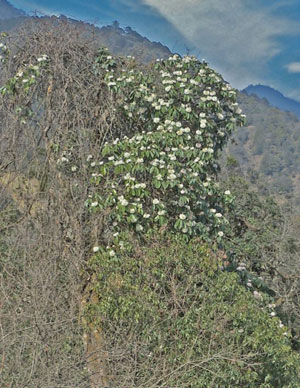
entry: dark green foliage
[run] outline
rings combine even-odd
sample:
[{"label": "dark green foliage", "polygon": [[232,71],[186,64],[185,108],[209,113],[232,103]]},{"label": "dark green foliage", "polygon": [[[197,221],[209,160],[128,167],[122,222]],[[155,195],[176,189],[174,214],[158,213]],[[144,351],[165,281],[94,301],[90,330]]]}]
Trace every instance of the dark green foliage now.
[{"label": "dark green foliage", "polygon": [[279,328],[279,319],[270,315],[266,306],[267,298],[257,301],[252,294],[239,284],[238,275],[219,271],[220,262],[210,249],[202,244],[200,240],[193,240],[188,243],[179,236],[173,237],[153,233],[140,243],[127,236],[128,247],[118,250],[116,258],[111,257],[106,253],[100,254],[90,259],[90,266],[98,275],[93,287],[99,300],[98,305],[88,305],[86,314],[93,323],[97,322],[106,335],[106,348],[108,352],[108,364],[109,374],[115,376],[111,386],[115,387],[160,387],[164,386],[198,388],[206,387],[233,388],[299,387],[298,372],[298,356],[292,352],[289,339],[284,335],[286,328]]}]

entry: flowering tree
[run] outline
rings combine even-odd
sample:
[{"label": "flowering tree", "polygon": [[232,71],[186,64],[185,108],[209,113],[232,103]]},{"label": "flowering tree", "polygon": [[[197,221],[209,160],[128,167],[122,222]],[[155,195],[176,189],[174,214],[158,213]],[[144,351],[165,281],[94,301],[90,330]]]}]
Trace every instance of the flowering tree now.
[{"label": "flowering tree", "polygon": [[159,60],[149,72],[143,72],[134,63],[134,59],[129,58],[127,66],[118,66],[117,62],[104,50],[100,50],[97,60],[98,66],[106,70],[105,79],[114,99],[118,101],[117,107],[131,132],[105,143],[100,158],[94,159],[91,154],[87,160],[90,166],[93,188],[86,205],[93,211],[107,211],[106,226],[111,231],[111,235],[117,238],[122,230],[130,228],[139,233],[143,233],[154,227],[163,227],[190,237],[199,235],[205,240],[221,240],[226,229],[227,221],[223,215],[223,209],[232,203],[233,199],[228,190],[224,192],[220,190],[216,178],[218,167],[216,159],[236,125],[243,125],[244,117],[236,102],[236,92],[224,82],[221,76],[194,57],[187,56],[183,58],[175,55],[166,60]]}]

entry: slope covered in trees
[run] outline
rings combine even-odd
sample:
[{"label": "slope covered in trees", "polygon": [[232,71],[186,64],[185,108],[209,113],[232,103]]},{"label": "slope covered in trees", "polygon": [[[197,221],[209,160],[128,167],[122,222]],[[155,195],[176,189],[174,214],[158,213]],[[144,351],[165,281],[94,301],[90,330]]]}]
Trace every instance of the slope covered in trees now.
[{"label": "slope covered in trees", "polygon": [[219,174],[218,156],[237,127],[245,122],[236,100],[236,91],[205,63],[191,57],[172,56],[145,66],[130,58],[114,57],[87,34],[68,21],[44,19],[23,36],[21,46],[17,37],[3,36],[0,109],[0,175],[1,193],[0,222],[1,314],[4,318],[1,328],[1,378],[4,386],[61,387],[210,387],[300,388],[298,340],[299,282],[295,269],[299,263],[299,240],[287,226],[290,222],[272,200],[262,200],[239,178]]},{"label": "slope covered in trees", "polygon": [[226,151],[227,155],[232,155],[238,162],[242,171],[249,176],[251,180],[255,183],[261,193],[266,194],[270,193],[281,195],[282,199],[291,201],[298,207],[300,203],[300,160],[299,156],[300,144],[300,123],[297,118],[293,114],[281,111],[270,106],[267,101],[254,96],[248,96],[241,92],[238,97],[240,106],[247,117],[247,122],[246,126],[238,130],[234,136],[234,142],[229,145]]}]

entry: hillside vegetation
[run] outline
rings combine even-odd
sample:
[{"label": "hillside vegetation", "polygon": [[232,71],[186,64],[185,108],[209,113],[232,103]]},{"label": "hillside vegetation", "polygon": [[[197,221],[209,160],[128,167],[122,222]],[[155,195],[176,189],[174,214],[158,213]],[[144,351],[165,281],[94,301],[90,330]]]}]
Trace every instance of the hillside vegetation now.
[{"label": "hillside vegetation", "polygon": [[247,122],[245,127],[239,129],[233,137],[234,141],[227,146],[226,154],[231,155],[238,161],[241,171],[249,176],[249,177],[262,194],[274,194],[283,201],[291,201],[299,208],[300,201],[300,123],[296,117],[292,113],[284,112],[276,108],[271,107],[266,100],[257,97],[252,95],[248,96],[243,93],[239,93],[238,101],[243,111],[247,117]]},{"label": "hillside vegetation", "polygon": [[144,65],[131,57],[113,56],[84,30],[66,20],[44,19],[37,22],[21,36],[2,35],[2,59],[0,79],[0,206],[1,332],[0,336],[1,382],[4,387],[148,388],[171,387],[200,388],[204,387],[233,388],[300,388],[299,319],[299,220],[292,218],[271,198],[260,198],[235,170],[228,168],[220,177],[220,156],[236,128],[244,125],[245,119],[237,102],[237,92],[206,64],[193,57],[175,55]]}]

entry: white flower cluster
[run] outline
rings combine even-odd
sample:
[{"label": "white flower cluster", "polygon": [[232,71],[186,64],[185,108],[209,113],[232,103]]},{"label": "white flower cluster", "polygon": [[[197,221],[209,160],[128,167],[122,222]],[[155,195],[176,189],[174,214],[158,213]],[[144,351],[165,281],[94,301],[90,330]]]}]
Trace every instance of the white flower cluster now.
[{"label": "white flower cluster", "polygon": [[9,50],[8,46],[6,44],[2,43],[0,43],[0,63],[4,63],[10,51]]},{"label": "white flower cluster", "polygon": [[[155,66],[157,77],[161,77],[161,83],[153,83],[150,77],[138,70],[132,69],[128,71],[124,68],[119,72],[115,69],[107,71],[105,78],[108,86],[112,92],[120,95],[123,102],[120,107],[127,119],[133,122],[136,128],[141,128],[140,132],[130,137],[126,135],[104,145],[102,162],[98,174],[104,179],[98,187],[107,206],[115,211],[116,229],[127,223],[135,226],[135,231],[142,231],[156,223],[160,225],[167,223],[183,233],[193,235],[209,233],[221,239],[224,235],[224,226],[228,223],[222,213],[223,205],[232,200],[230,192],[221,193],[217,185],[208,175],[213,175],[217,167],[215,156],[222,147],[226,139],[233,129],[231,118],[235,119],[234,125],[243,123],[235,103],[235,92],[223,82],[221,77],[205,64],[200,62],[194,57],[180,57],[175,55],[166,60],[158,60]],[[112,181],[117,183],[114,190],[110,190]],[[99,181],[92,175],[95,185]]]},{"label": "white flower cluster", "polygon": [[41,57],[37,58],[37,64],[24,64],[23,68],[19,69],[14,77],[10,78],[4,86],[0,88],[0,92],[3,94],[10,93],[14,93],[15,88],[23,88],[27,90],[34,84],[36,83],[36,79],[40,74],[40,69],[48,63],[48,56],[44,54]]}]

